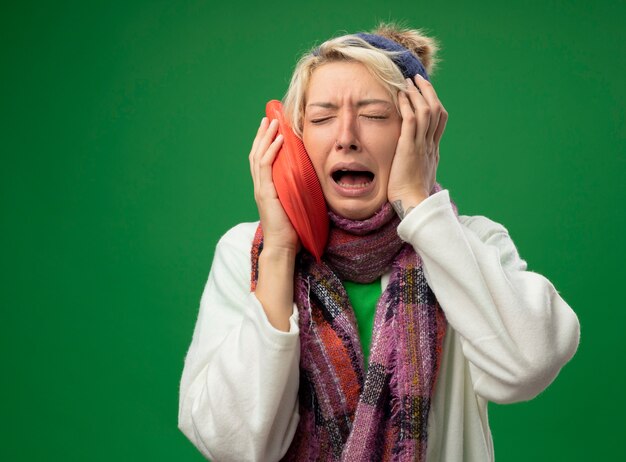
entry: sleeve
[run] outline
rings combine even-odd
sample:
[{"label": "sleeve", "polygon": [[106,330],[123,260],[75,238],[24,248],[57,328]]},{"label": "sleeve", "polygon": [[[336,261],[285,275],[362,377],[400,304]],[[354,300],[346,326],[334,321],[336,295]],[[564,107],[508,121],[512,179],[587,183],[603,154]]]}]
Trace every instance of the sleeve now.
[{"label": "sleeve", "polygon": [[528,400],[536,396],[554,380],[561,368],[575,353],[579,340],[579,323],[575,314],[549,281],[541,275],[527,270],[526,262],[521,260],[513,243],[504,227],[484,217],[456,217],[452,208],[447,190],[442,190],[428,198],[412,210],[399,225],[398,232],[402,239],[411,243],[422,259],[426,278],[444,311],[449,324],[460,336],[463,352],[468,362],[475,393],[490,401],[505,403]]},{"label": "sleeve", "polygon": [[218,243],[211,271],[200,301],[200,307],[190,347],[186,356],[180,387],[178,427],[203,454],[215,462],[228,461],[278,461],[288,450],[299,420],[297,402],[300,347],[297,310],[294,305],[289,332],[278,331],[268,321],[262,306],[250,289],[250,247],[254,231],[248,223],[231,229]]}]

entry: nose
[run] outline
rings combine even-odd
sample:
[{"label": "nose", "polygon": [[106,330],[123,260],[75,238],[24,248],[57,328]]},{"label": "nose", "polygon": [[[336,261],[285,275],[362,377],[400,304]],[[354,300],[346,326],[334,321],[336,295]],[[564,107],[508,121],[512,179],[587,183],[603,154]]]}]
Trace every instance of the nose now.
[{"label": "nose", "polygon": [[344,113],[339,117],[339,121],[337,137],[335,144],[335,148],[339,151],[350,152],[359,152],[361,148],[360,148],[355,117],[349,113]]}]

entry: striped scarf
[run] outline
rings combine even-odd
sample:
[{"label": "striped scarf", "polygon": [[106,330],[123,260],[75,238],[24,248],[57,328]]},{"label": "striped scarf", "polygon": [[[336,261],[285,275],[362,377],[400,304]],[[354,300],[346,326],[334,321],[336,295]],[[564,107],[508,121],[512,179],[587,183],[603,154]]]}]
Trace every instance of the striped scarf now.
[{"label": "striped scarf", "polygon": [[[318,263],[305,251],[301,252],[296,263],[294,299],[298,308],[301,347],[299,397],[300,421],[284,461],[424,461],[426,455],[428,415],[440,361],[442,344],[446,328],[445,317],[425,279],[421,259],[411,246],[400,241],[396,230],[399,220],[390,205],[386,204],[376,215],[364,221],[353,221],[331,214],[330,238],[322,262]],[[371,282],[390,270],[389,282],[377,305],[372,336],[369,367],[366,371],[354,313],[341,280],[345,279],[360,282]],[[262,249],[262,231],[259,225],[252,247],[252,289],[256,285],[259,255]]]}]

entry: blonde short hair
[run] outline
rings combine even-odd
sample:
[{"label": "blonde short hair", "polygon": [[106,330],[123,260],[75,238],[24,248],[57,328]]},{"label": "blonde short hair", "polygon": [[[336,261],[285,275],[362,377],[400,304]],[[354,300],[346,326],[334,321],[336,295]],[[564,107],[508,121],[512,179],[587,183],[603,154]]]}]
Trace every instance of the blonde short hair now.
[{"label": "blonde short hair", "polygon": [[[290,122],[294,131],[298,136],[302,137],[303,118],[306,104],[305,97],[311,77],[314,71],[322,65],[334,62],[355,62],[363,64],[368,70],[387,90],[398,111],[397,91],[406,89],[406,83],[400,70],[393,60],[394,55],[399,53],[377,48],[355,35],[344,35],[326,41],[316,48],[302,56],[295,68],[289,87],[283,100],[284,111],[286,119]],[[435,39],[426,36],[419,30],[404,29],[392,24],[382,24],[371,33],[390,38],[408,49],[419,58],[429,74],[433,71],[436,61],[435,54],[438,49]]]}]

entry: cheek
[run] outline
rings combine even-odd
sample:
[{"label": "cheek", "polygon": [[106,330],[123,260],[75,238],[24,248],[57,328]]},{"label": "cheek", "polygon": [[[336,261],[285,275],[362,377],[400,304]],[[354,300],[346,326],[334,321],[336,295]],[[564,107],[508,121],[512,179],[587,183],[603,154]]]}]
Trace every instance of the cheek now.
[{"label": "cheek", "polygon": [[[378,153],[378,163],[382,173],[388,176],[394,159],[397,145],[401,130],[401,121],[398,120],[390,126],[385,127],[376,133],[372,133],[372,137],[371,140],[374,152]],[[387,181],[387,177],[385,177],[383,181]]]},{"label": "cheek", "polygon": [[315,171],[318,177],[321,180],[324,170],[325,162],[327,157],[326,152],[321,144],[319,140],[315,140],[310,138],[303,134],[303,142],[308,155],[313,165]]},{"label": "cheek", "polygon": [[379,164],[381,172],[384,176],[384,181],[387,181],[389,173],[395,156],[395,152],[397,144],[397,141],[393,140],[395,141],[387,142],[382,146],[380,148],[381,156],[379,159]]},{"label": "cheek", "polygon": [[320,181],[321,182],[322,182],[324,175],[325,177],[324,170],[324,159],[320,158],[320,156],[313,156],[309,155],[309,159],[310,158],[313,165],[313,167],[317,176]]}]

